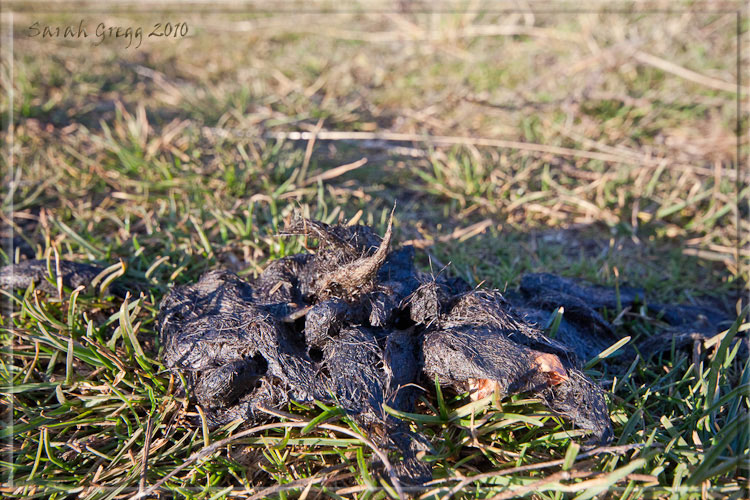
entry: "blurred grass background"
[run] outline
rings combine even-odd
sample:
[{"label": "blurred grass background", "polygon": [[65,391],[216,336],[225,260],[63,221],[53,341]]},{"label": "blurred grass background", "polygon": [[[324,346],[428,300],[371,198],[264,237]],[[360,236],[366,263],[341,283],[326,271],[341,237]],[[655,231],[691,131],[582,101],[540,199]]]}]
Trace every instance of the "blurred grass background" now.
[{"label": "blurred grass background", "polygon": [[[653,300],[710,304],[739,315],[748,279],[748,208],[750,172],[737,160],[748,156],[747,115],[748,49],[738,53],[738,30],[746,39],[748,16],[738,17],[740,5],[666,2],[576,5],[466,1],[432,6],[404,1],[369,4],[239,4],[145,7],[139,4],[8,3],[3,15],[2,113],[4,118],[3,265],[29,255],[127,266],[126,277],[149,281],[149,290],[123,304],[113,298],[6,296],[17,312],[3,320],[13,357],[3,366],[6,387],[25,387],[5,397],[5,414],[17,421],[12,436],[15,480],[37,486],[6,488],[3,494],[26,497],[69,494],[100,498],[96,485],[138,487],[147,416],[159,415],[161,439],[179,444],[153,459],[148,484],[165,475],[177,457],[187,457],[204,438],[200,431],[174,424],[196,413],[174,394],[156,359],[154,320],[160,298],[172,285],[196,279],[203,271],[221,266],[252,277],[272,258],[301,250],[299,244],[274,237],[283,218],[294,211],[331,222],[353,218],[382,229],[396,200],[396,241],[417,244],[437,269],[450,262],[450,271],[472,282],[501,289],[515,286],[524,271],[549,271],[612,285],[617,280],[646,287]],[[674,354],[660,369],[643,365],[612,385],[634,392],[615,396],[620,413],[619,444],[662,440],[661,452],[649,459],[648,479],[612,480],[621,495],[736,495],[746,478],[743,462],[721,445],[692,483],[688,480],[725,421],[746,422],[748,368],[739,358],[720,367],[732,410],[717,421],[691,417],[698,397],[708,398],[708,374],[695,358]],[[172,493],[200,498],[309,477],[289,466],[312,457],[325,463],[327,451],[275,447],[258,445],[259,467],[223,457],[201,465],[172,485]],[[570,434],[551,433],[553,419],[497,453],[479,446],[479,458],[466,461],[460,446],[439,459],[445,478],[551,457],[571,446]],[[28,37],[30,24],[77,27],[83,18],[89,39]],[[144,29],[140,48],[109,37],[95,47],[97,24]],[[530,475],[503,482],[478,482],[471,495],[487,496],[540,479]],[[317,494],[335,494],[337,484],[371,484],[356,466],[351,478],[315,484]],[[186,37],[147,38],[156,23],[186,24]],[[649,408],[649,386],[658,380],[670,396]],[[731,450],[747,450],[747,431],[731,430]],[[601,472],[617,471],[617,457],[608,457],[593,467]],[[360,456],[332,448],[345,469]],[[742,113],[738,116],[737,69],[742,68]],[[387,494],[387,489],[370,485],[354,495]],[[129,339],[142,343],[147,355],[137,363],[137,350]],[[120,366],[100,350],[126,355]],[[72,449],[81,453],[69,464],[59,458]],[[571,493],[562,487],[543,494],[552,498]],[[109,489],[101,497],[126,494]],[[212,432],[212,441],[230,430]]]}]

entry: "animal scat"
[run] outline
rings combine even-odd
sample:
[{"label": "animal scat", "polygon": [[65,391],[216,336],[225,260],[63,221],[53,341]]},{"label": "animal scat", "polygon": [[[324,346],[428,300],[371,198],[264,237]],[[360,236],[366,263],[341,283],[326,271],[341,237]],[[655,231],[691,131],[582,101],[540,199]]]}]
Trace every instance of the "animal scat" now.
[{"label": "animal scat", "polygon": [[[590,328],[598,320],[584,295],[603,291],[580,283],[575,302],[562,295],[553,279],[545,277],[541,290],[522,285],[523,296],[489,290],[472,290],[463,280],[429,275],[414,269],[412,246],[390,251],[393,216],[382,240],[369,226],[331,226],[315,221],[291,222],[295,234],[314,236],[320,243],[313,253],[293,255],[272,261],[255,280],[247,281],[228,271],[209,271],[194,284],[174,287],[161,301],[157,328],[163,349],[161,355],[167,368],[183,372],[190,393],[204,408],[210,426],[220,425],[239,418],[250,422],[270,417],[263,409],[281,408],[291,401],[309,403],[316,400],[342,407],[379,446],[400,451],[405,459],[395,466],[407,481],[420,483],[429,479],[429,465],[418,458],[430,449],[428,437],[412,432],[406,424],[384,411],[384,404],[403,412],[415,412],[418,396],[433,386],[434,378],[462,393],[469,388],[481,393],[512,394],[525,391],[540,398],[552,410],[593,432],[595,440],[606,442],[613,437],[603,390],[580,371],[581,360],[590,359],[588,350],[580,350],[580,346],[598,345],[602,330]],[[561,321],[557,339],[550,339],[518,310],[533,316],[540,324],[552,311],[538,309],[540,303],[553,309],[564,299],[565,308],[582,303],[581,312]],[[343,288],[337,283],[353,276],[356,284]],[[14,269],[0,270],[0,277],[13,275]],[[330,293],[335,286],[340,297]]]},{"label": "animal scat", "polygon": [[392,211],[384,237],[374,254],[370,256],[361,257],[322,277],[321,282],[318,286],[317,294],[318,300],[325,300],[333,296],[347,299],[348,301],[354,300],[374,290],[376,282],[375,278],[378,271],[386,260],[392,236],[393,213]]},{"label": "animal scat", "polygon": [[[100,292],[101,282],[95,287],[91,286],[92,281],[105,269],[99,266],[62,260],[57,261],[53,259],[49,263],[44,259],[38,260],[27,260],[0,268],[0,288],[7,290],[28,288],[32,283],[40,290],[51,294],[56,293],[56,287],[48,281],[50,277],[48,263],[51,268],[53,281],[57,277],[56,271],[59,264],[60,276],[64,287],[74,289],[80,286],[84,286],[88,292]],[[117,280],[109,289],[115,296],[125,297],[127,290]],[[135,289],[139,287],[137,283],[131,283],[131,288]]]},{"label": "animal scat", "polygon": [[377,248],[379,242],[368,226],[332,226],[323,222],[304,218],[297,216],[286,221],[284,229],[278,235],[283,236],[302,236],[315,238],[319,241],[317,252],[335,250],[344,255],[349,256],[370,253],[370,249]]}]

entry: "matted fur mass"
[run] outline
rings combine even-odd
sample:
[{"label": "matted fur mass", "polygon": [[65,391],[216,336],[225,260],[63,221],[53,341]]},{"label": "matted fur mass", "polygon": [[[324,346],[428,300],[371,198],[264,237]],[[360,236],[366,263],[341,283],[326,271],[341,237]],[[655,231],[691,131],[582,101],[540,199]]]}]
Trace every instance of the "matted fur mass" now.
[{"label": "matted fur mass", "polygon": [[162,300],[159,317],[163,361],[169,368],[182,371],[196,400],[203,406],[210,423],[215,426],[240,417],[251,422],[269,417],[258,408],[281,408],[291,400],[302,402],[320,401],[341,406],[379,444],[402,451],[404,459],[398,466],[402,479],[417,483],[430,479],[430,465],[417,459],[418,452],[429,449],[428,439],[414,434],[407,425],[387,413],[383,405],[412,413],[421,387],[431,387],[434,378],[462,393],[478,381],[503,395],[524,392],[535,394],[554,411],[571,419],[576,426],[590,431],[596,441],[607,442],[613,437],[603,391],[581,372],[576,352],[561,342],[547,338],[537,326],[524,320],[498,291],[472,290],[461,280],[430,276],[413,268],[414,248],[391,249],[392,219],[382,240],[367,226],[328,225],[318,221],[295,219],[288,223],[282,234],[303,236],[318,243],[313,252],[286,257],[272,262],[257,279],[246,281],[227,271],[210,271],[195,284],[175,288]]}]

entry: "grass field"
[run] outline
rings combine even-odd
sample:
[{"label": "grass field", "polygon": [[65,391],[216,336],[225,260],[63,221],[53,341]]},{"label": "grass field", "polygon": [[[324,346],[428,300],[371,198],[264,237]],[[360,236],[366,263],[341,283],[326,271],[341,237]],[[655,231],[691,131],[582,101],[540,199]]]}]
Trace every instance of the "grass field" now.
[{"label": "grass field", "polygon": [[[240,423],[209,431],[196,407],[177,391],[181,383],[160,364],[155,320],[161,298],[173,286],[194,281],[205,271],[223,266],[251,278],[272,259],[301,251],[301,242],[274,236],[285,217],[295,211],[329,222],[353,218],[383,231],[396,201],[395,241],[423,248],[422,269],[449,264],[449,272],[489,288],[514,288],[523,272],[547,271],[609,285],[632,283],[644,287],[653,301],[710,304],[731,312],[737,320],[711,341],[634,363],[619,373],[603,362],[586,371],[606,389],[616,437],[610,448],[588,449],[572,426],[525,397],[504,398],[501,406],[468,407],[460,394],[427,399],[414,423],[433,443],[434,482],[405,491],[422,498],[593,498],[747,498],[750,469],[750,368],[731,341],[750,327],[746,314],[749,263],[748,79],[747,12],[738,20],[739,4],[653,3],[621,4],[617,12],[575,4],[551,9],[469,0],[430,12],[403,1],[338,11],[336,4],[320,4],[327,12],[286,3],[282,12],[228,4],[226,8],[60,7],[33,11],[23,3],[8,3],[2,19],[3,207],[3,265],[20,259],[23,248],[39,257],[110,265],[109,276],[148,284],[125,299],[62,290],[57,294],[1,290],[6,305],[2,317],[2,497],[7,498],[126,498],[160,484],[160,497],[213,498],[382,498],[395,495],[392,485],[372,467],[373,449],[352,435],[353,422],[324,405],[288,408],[293,415],[235,439]],[[634,342],[659,333],[659,322],[641,311],[625,311],[615,322],[617,334]],[[82,18],[89,37],[32,37],[31,25],[79,29]],[[142,28],[142,40],[104,36],[115,26]],[[159,22],[161,32],[184,29],[186,36],[148,37]],[[742,69],[742,114],[738,115],[737,70]],[[738,57],[738,31],[746,42]]]}]

